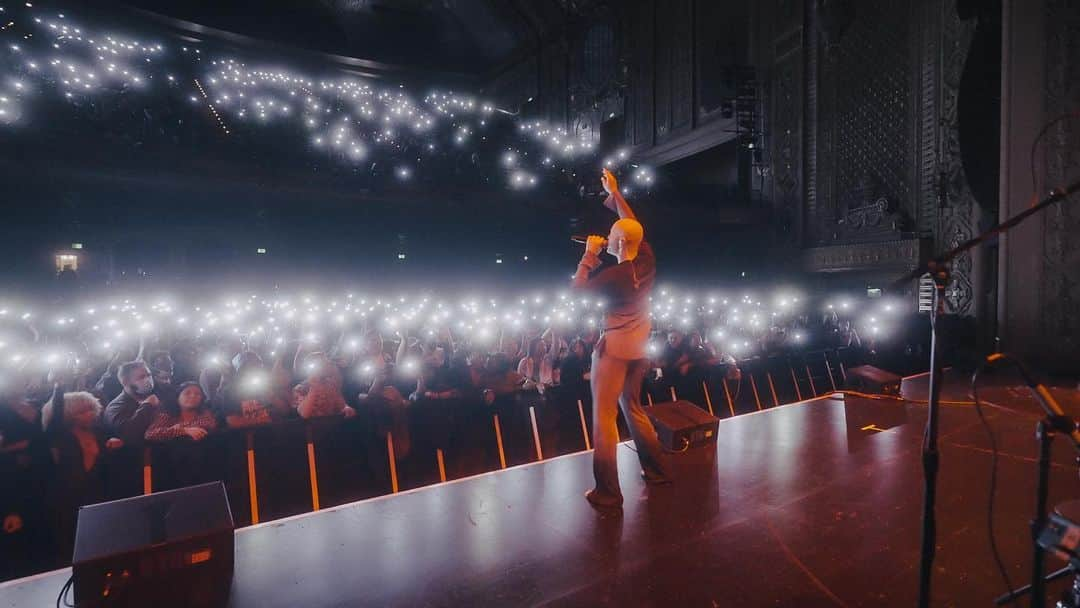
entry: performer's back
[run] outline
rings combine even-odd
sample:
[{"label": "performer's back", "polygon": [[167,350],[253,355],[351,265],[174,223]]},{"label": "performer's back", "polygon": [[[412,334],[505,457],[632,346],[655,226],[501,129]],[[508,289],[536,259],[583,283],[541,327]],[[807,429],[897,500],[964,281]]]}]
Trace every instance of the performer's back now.
[{"label": "performer's back", "polygon": [[602,269],[588,281],[588,289],[605,299],[605,318],[603,331],[606,353],[622,359],[640,359],[646,357],[646,346],[651,329],[649,297],[655,280],[655,256],[647,241],[641,241],[636,258]]}]

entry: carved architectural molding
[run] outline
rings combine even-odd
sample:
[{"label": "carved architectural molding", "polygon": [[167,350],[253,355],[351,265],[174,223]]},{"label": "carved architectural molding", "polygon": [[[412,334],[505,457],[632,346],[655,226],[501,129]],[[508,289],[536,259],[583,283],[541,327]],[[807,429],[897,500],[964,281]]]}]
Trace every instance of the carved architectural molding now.
[{"label": "carved architectural molding", "polygon": [[784,228],[792,228],[796,215],[800,212],[802,143],[801,106],[801,53],[787,56],[777,67],[774,96],[772,167],[775,207]]},{"label": "carved architectural molding", "polygon": [[789,1],[779,3],[778,26],[773,44],[774,65],[773,69],[771,133],[770,174],[772,179],[773,205],[777,220],[779,232],[790,234],[801,243],[798,233],[801,225],[803,188],[803,132],[804,60],[802,11],[800,2]]},{"label": "carved architectural molding", "polygon": [[886,198],[895,202],[910,215],[913,201],[910,169],[914,161],[911,139],[914,114],[911,102],[912,81],[911,38],[912,25],[907,2],[883,0],[866,0],[856,3],[855,18],[840,38],[831,44],[819,43],[823,59],[821,82],[824,95],[819,98],[819,135],[823,140],[818,159],[818,184],[828,182],[830,192],[825,196],[819,196],[808,225],[811,242],[822,244],[848,241],[852,235],[840,235],[834,228],[846,209],[864,204],[858,198],[860,182],[869,174],[880,185]]},{"label": "carved architectural molding", "polygon": [[[958,100],[961,80],[975,28],[975,20],[961,21],[956,10],[956,0],[946,0],[942,7],[942,50],[940,86],[940,179],[944,180],[945,207],[938,210],[935,234],[936,253],[944,252],[973,237],[977,233],[976,216],[976,204],[962,165],[959,135]],[[971,253],[965,253],[953,260],[950,273],[951,283],[945,291],[947,311],[968,316],[974,312],[974,291]],[[924,214],[929,215],[929,208],[937,204],[936,188],[930,186],[925,196],[929,199]]]},{"label": "carved architectural molding", "polygon": [[[1080,355],[1080,278],[1080,213],[1075,204],[1058,204],[1050,208],[1043,217],[1044,238],[1042,248],[1043,282],[1038,287],[1043,313],[1040,317],[1040,333],[1047,339],[1046,346],[1051,355],[1074,358]],[[1080,21],[1080,3],[1068,0],[1045,0],[1044,9],[1045,45],[1044,64],[1045,82],[1043,115],[1045,122],[1075,108],[1080,102]],[[1055,127],[1046,135],[1044,161],[1045,191],[1080,177],[1080,127],[1075,120],[1065,120]]]},{"label": "carved architectural molding", "polygon": [[[820,32],[822,17],[809,0],[808,26],[803,36],[805,60],[802,178],[803,244],[809,248],[807,269],[833,272],[852,264],[829,262],[841,259],[840,250],[849,246],[857,258],[896,262],[880,251],[878,243],[921,243],[938,253],[975,234],[975,206],[962,165],[958,140],[957,99],[962,75],[975,24],[959,21],[955,0],[860,0],[842,29],[834,28],[827,40]],[[966,255],[953,264],[953,283],[946,292],[951,312],[973,314],[972,263]],[[784,64],[778,58],[774,82],[776,117],[784,115],[782,91],[792,88],[784,82]],[[786,143],[778,126],[774,130],[774,154],[783,154]],[[778,206],[782,200],[783,168],[777,163],[775,189]],[[944,183],[945,207],[938,188]]]},{"label": "carved architectural molding", "polygon": [[908,239],[851,245],[842,245],[819,247],[803,250],[803,267],[810,272],[854,272],[865,271],[876,272],[887,271],[900,272],[914,269],[928,258],[931,246],[930,239],[912,238]]}]

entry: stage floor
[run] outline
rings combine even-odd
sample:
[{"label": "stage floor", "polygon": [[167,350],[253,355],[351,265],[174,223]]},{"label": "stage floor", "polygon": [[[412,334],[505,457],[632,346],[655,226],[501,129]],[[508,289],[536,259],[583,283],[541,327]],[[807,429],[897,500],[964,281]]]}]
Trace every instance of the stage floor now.
[{"label": "stage floor", "polygon": [[[236,532],[236,565],[231,606],[251,606],[889,606],[914,605],[916,596],[922,490],[920,447],[926,409],[922,405],[850,397],[825,397],[721,421],[714,468],[683,467],[675,485],[652,488],[642,484],[632,446],[620,445],[620,473],[626,501],[622,516],[596,512],[582,497],[592,483],[591,453],[580,453],[246,528]],[[949,404],[942,412],[937,556],[933,592],[935,606],[988,606],[1004,588],[992,562],[986,535],[986,504],[990,458],[988,441],[971,406]],[[994,392],[994,403],[1020,408],[1019,414],[991,408],[986,412],[1000,439],[999,488],[996,509],[997,538],[1014,585],[1024,583],[1030,558],[1028,523],[1033,505],[1035,415],[1030,403],[1006,403],[1007,392]],[[0,585],[0,606],[51,606],[71,570],[61,570]],[[1060,440],[1055,444],[1050,505],[1080,497],[1071,447]],[[1072,414],[1078,412],[1074,391],[1063,391]],[[1066,583],[1062,580],[1049,588],[1054,599]],[[1050,557],[1049,570],[1063,565]],[[917,378],[907,388],[918,391]]]}]

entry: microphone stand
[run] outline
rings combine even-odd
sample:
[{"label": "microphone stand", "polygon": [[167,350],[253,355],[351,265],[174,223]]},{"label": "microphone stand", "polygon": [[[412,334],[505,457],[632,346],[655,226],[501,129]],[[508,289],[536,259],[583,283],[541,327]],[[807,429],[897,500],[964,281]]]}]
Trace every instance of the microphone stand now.
[{"label": "microphone stand", "polygon": [[[998,597],[994,600],[995,605],[1000,606],[1015,600],[1030,592],[1032,588],[1031,584],[1027,584],[1023,586],[1008,592]],[[1052,582],[1063,577],[1076,572],[1076,568],[1071,564],[1064,567],[1045,576],[1042,580],[1046,583]]]},{"label": "microphone stand", "polygon": [[936,545],[936,522],[935,515],[937,476],[939,465],[939,454],[937,445],[942,373],[940,355],[940,341],[937,329],[938,322],[944,314],[944,291],[949,279],[948,263],[959,255],[985,242],[995,235],[1006,232],[1034,214],[1080,190],[1080,180],[1064,187],[1053,190],[1046,198],[1031,207],[933,259],[893,283],[892,288],[906,287],[908,283],[929,273],[935,286],[930,317],[931,335],[928,416],[922,450],[922,459],[924,475],[924,496],[922,516],[922,531],[920,559],[918,607],[929,608],[933,562]]},{"label": "microphone stand", "polygon": [[1003,597],[1015,598],[1030,592],[1032,606],[1042,608],[1045,604],[1045,584],[1057,575],[1064,575],[1060,570],[1049,577],[1044,575],[1045,553],[1039,543],[1039,537],[1048,522],[1047,509],[1051,448],[1055,434],[1059,433],[1070,439],[1075,449],[1080,453],[1080,436],[1077,432],[1077,423],[1065,414],[1056,400],[1046,387],[1034,380],[1021,360],[1006,354],[994,354],[987,358],[988,364],[1003,360],[1013,364],[1017,369],[1046,416],[1037,423],[1036,436],[1039,442],[1039,453],[1037,463],[1037,482],[1034,518],[1030,521],[1033,549],[1031,580],[1029,585],[1013,591]]}]

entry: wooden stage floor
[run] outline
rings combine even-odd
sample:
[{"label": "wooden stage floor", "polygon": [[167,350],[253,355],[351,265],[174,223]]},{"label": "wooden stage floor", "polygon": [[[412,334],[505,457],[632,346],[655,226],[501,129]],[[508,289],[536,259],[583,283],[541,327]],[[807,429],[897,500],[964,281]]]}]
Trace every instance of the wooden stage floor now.
[{"label": "wooden stage floor", "polygon": [[[260,607],[391,606],[910,606],[916,602],[922,483],[920,448],[926,409],[918,404],[833,396],[722,420],[713,467],[682,467],[676,484],[654,488],[643,485],[631,445],[620,445],[620,473],[626,501],[622,516],[595,512],[581,496],[592,484],[591,453],[580,453],[245,528],[236,533],[236,565],[231,605]],[[970,404],[943,407],[934,606],[987,606],[1004,589],[991,559],[986,531],[986,505],[990,457],[987,439]],[[1000,389],[988,399],[1021,410],[986,409],[1001,449],[996,517],[997,538],[1014,584],[1024,583],[1030,558],[1027,522],[1031,516],[1035,475],[1034,408],[1015,391]],[[71,570],[61,570],[0,585],[0,606],[51,606]],[[1050,505],[1080,496],[1071,448],[1060,439],[1055,444]],[[1072,414],[1078,412],[1074,391],[1064,391]],[[1066,583],[1062,580],[1048,589],[1054,599]],[[1062,565],[1050,557],[1049,570]],[[907,389],[918,391],[918,378]]]}]

